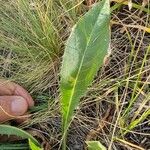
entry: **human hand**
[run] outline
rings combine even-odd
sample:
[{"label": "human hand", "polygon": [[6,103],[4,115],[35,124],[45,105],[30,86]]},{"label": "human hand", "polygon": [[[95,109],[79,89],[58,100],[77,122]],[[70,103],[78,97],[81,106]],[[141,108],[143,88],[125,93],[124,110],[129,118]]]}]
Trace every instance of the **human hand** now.
[{"label": "human hand", "polygon": [[28,92],[23,88],[19,85],[15,83],[8,81],[4,80],[0,80],[0,121],[1,123],[12,119],[18,118],[18,117],[23,115],[27,112],[28,108],[32,107],[34,104],[34,102],[32,98]]}]

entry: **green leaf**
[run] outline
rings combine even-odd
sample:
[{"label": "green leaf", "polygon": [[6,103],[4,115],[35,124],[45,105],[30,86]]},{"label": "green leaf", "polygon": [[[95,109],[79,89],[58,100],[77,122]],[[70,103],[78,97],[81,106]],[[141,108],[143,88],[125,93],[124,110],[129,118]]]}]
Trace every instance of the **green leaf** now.
[{"label": "green leaf", "polygon": [[88,141],[86,142],[88,146],[88,150],[106,150],[106,148],[98,141]]},{"label": "green leaf", "polygon": [[110,9],[109,0],[104,0],[101,2],[96,4],[90,11],[85,14],[73,28],[70,36],[67,42],[63,58],[63,61],[61,71],[61,85],[60,83],[62,97],[61,102],[62,109],[63,129],[63,135],[65,138],[65,135],[73,117],[75,108],[78,106],[80,98],[86,93],[87,87],[91,84],[93,79],[103,62],[108,50],[110,41],[110,32],[109,28],[110,14]]},{"label": "green leaf", "polygon": [[0,150],[28,150],[29,148],[30,147],[26,144],[18,144],[6,143],[2,143],[4,144],[0,144]]},{"label": "green leaf", "polygon": [[43,149],[34,144],[29,138],[29,145],[31,149],[32,150],[43,150]]},{"label": "green leaf", "polygon": [[22,138],[30,139],[34,144],[40,147],[40,144],[39,143],[33,136],[26,132],[21,129],[11,126],[7,125],[0,125],[0,134],[3,135],[14,135],[18,136]]}]

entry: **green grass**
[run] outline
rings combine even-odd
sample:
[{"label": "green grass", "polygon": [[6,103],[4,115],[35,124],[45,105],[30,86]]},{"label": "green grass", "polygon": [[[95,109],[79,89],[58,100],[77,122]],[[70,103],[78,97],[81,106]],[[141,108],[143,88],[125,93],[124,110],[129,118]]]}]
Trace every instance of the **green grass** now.
[{"label": "green grass", "polygon": [[[81,150],[85,139],[94,140],[98,140],[109,149],[119,149],[123,147],[127,149],[147,149],[149,132],[149,123],[150,110],[149,105],[150,73],[150,36],[146,31],[131,27],[125,25],[138,25],[150,28],[149,15],[149,6],[143,9],[143,13],[139,8],[143,4],[135,3],[138,8],[133,8],[130,12],[125,5],[115,3],[112,7],[112,20],[120,24],[111,24],[112,32],[112,41],[111,48],[112,52],[108,62],[97,75],[92,86],[89,87],[87,95],[82,98],[76,113],[75,119],[71,125],[68,140],[69,147],[74,148],[79,145]],[[34,0],[34,3],[28,3],[28,0],[5,1],[1,0],[0,13],[0,71],[1,77],[14,81],[24,86],[32,95],[36,102],[36,107],[31,110],[33,114],[31,119],[30,119],[20,126],[27,129],[30,127],[38,133],[38,137],[43,141],[45,140],[53,148],[58,149],[61,140],[60,111],[59,101],[60,97],[59,92],[59,70],[65,43],[73,25],[77,22],[81,15],[85,13],[89,8],[85,5],[81,4],[82,0],[73,1],[59,0]],[[140,143],[145,138],[145,142],[142,144]]]},{"label": "green grass", "polygon": [[[19,0],[20,1],[8,2],[9,3],[4,2],[2,3],[0,11],[1,16],[1,20],[0,24],[1,28],[0,38],[0,42],[2,49],[7,50],[6,55],[1,58],[4,63],[5,69],[3,72],[7,72],[10,69],[9,75],[12,79],[17,81],[24,82],[26,86],[31,86],[31,89],[34,90],[38,83],[43,82],[41,86],[44,88],[47,82],[50,78],[50,76],[44,80],[49,71],[52,70],[52,62],[55,63],[55,60],[59,54],[61,50],[60,46],[61,46],[61,39],[59,39],[57,28],[56,30],[50,19],[49,14],[46,13],[50,11],[49,4],[44,12],[43,10],[45,6],[39,6],[42,5],[38,2],[36,8],[32,8],[32,5],[27,2],[29,1]],[[13,70],[6,67],[11,65],[9,64],[13,65]],[[6,59],[6,62],[4,60],[2,59]],[[8,58],[9,62],[7,62]],[[10,54],[10,59],[9,57]]]},{"label": "green grass", "polygon": [[[18,0],[16,1],[7,1],[9,2],[1,1],[0,16],[1,20],[0,24],[1,28],[0,36],[0,40],[1,52],[4,48],[4,51],[7,50],[5,57],[1,56],[2,63],[5,63],[3,72],[2,76],[8,72],[9,76],[13,79],[11,80],[16,80],[24,84],[28,87],[30,87],[30,91],[37,89],[37,91],[48,87],[44,87],[54,78],[54,76],[50,76],[54,74],[56,69],[55,66],[59,61],[59,57],[62,52],[62,48],[64,44],[63,38],[65,38],[64,28],[65,24],[60,21],[66,21],[61,19],[62,12],[62,8],[59,2],[53,1],[38,1],[31,2],[24,0]],[[11,65],[9,64],[13,65],[13,69],[7,67]],[[49,72],[52,74],[48,76]],[[7,63],[7,58],[9,61]],[[9,58],[9,54],[11,57]],[[6,63],[4,60],[6,59]]]}]

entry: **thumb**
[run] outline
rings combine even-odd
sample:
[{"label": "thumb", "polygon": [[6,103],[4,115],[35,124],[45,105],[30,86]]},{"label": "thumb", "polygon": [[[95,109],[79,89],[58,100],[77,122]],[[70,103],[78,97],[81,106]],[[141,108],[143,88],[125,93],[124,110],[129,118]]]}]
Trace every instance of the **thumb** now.
[{"label": "thumb", "polygon": [[28,104],[27,102],[23,97],[19,96],[0,96],[0,122],[2,122],[13,119],[18,116],[24,115],[25,113],[28,109]]}]

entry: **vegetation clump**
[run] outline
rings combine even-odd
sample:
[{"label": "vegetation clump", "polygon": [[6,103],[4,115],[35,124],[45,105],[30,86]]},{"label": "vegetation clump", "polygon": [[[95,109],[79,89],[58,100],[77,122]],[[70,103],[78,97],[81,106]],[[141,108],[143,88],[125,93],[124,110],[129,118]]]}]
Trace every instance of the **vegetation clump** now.
[{"label": "vegetation clump", "polygon": [[[110,9],[111,17],[109,22],[103,11],[104,19],[104,27],[101,19],[98,25],[93,25],[94,21],[97,22],[100,9],[104,3],[109,1],[80,0],[76,1],[54,0],[18,0],[14,1],[8,0],[1,0],[0,13],[0,73],[1,77],[18,83],[24,86],[30,93],[35,100],[36,105],[30,111],[32,115],[30,119],[17,127],[28,132],[37,139],[45,150],[55,150],[61,149],[62,143],[64,144],[64,149],[78,150],[87,149],[87,141],[101,142],[95,144],[109,150],[128,150],[132,149],[143,150],[150,148],[150,130],[149,126],[150,114],[150,11],[149,0],[143,1],[138,1],[134,0],[130,1],[114,0],[110,1]],[[21,149],[28,147],[26,140],[17,139],[12,142],[10,137],[10,141],[0,141],[2,147]],[[102,39],[107,41],[105,47],[99,42]],[[111,42],[109,42],[109,30],[111,26]],[[94,13],[95,18],[90,16],[96,7],[95,15]],[[81,69],[72,70],[75,64]],[[109,56],[105,57],[109,46]],[[104,48],[100,58],[100,48]],[[90,60],[84,64],[83,54],[86,58],[85,61]],[[69,99],[70,110],[68,106],[67,97]],[[74,92],[69,93],[73,86]],[[65,67],[70,63],[69,68]],[[70,78],[66,76],[72,74]],[[13,121],[9,123],[13,126]],[[30,142],[30,146],[35,144]],[[79,33],[78,39],[75,39]],[[63,112],[63,121],[61,116]],[[79,45],[74,45],[78,42]],[[77,60],[78,56],[81,59]],[[79,52],[80,56],[76,53]],[[62,124],[64,125],[63,131]],[[72,27],[76,24],[76,27]]]}]

